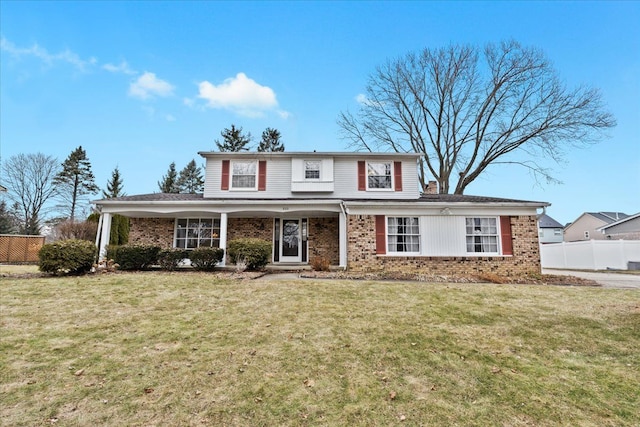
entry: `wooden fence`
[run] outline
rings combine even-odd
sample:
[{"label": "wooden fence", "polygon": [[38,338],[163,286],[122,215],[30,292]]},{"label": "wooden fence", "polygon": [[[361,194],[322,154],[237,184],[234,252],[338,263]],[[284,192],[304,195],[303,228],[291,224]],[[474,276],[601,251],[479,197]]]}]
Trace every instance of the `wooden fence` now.
[{"label": "wooden fence", "polygon": [[38,253],[46,241],[44,236],[14,235],[0,234],[0,262],[7,263],[31,263],[38,262]]}]

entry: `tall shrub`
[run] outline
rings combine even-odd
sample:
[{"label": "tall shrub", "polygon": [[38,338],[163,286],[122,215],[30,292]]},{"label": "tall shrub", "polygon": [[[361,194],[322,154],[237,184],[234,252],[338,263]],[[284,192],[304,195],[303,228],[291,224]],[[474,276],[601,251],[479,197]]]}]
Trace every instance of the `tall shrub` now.
[{"label": "tall shrub", "polygon": [[39,252],[39,269],[43,272],[59,275],[77,275],[84,274],[90,271],[94,265],[96,254],[96,247],[92,242],[85,240],[70,239],[43,245]]}]

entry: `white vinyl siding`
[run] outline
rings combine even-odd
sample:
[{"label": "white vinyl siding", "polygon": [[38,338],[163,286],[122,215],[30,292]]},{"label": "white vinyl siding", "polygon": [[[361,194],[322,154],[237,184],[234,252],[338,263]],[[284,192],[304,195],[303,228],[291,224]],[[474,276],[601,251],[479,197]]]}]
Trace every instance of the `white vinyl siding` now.
[{"label": "white vinyl siding", "polygon": [[[317,158],[322,161],[319,181],[309,180],[304,180],[304,160],[317,160],[305,156],[295,157],[277,156],[267,157],[267,179],[268,185],[265,191],[221,191],[222,161],[225,157],[207,158],[206,166],[204,198],[257,198],[261,199],[274,198],[290,198],[305,199],[309,198],[362,199],[372,198],[372,192],[358,191],[357,162],[360,158],[354,157]],[[416,161],[412,159],[403,161],[402,172],[403,191],[382,190],[385,199],[403,199],[418,198],[420,194]],[[229,171],[229,188],[232,189],[232,168],[231,164],[235,161],[242,161],[246,159],[231,159]],[[364,152],[361,160],[367,160]]]}]

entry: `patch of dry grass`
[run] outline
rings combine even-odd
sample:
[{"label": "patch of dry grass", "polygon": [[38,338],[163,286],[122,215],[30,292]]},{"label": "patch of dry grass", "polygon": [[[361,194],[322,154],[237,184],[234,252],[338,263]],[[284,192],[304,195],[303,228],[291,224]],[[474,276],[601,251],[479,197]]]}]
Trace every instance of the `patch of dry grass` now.
[{"label": "patch of dry grass", "polygon": [[640,404],[640,293],[633,291],[564,287],[317,280],[276,281],[230,280],[206,273],[135,273],[65,278],[0,279],[1,340],[0,345],[0,424],[7,425],[330,425],[559,425],[630,426],[640,424],[637,408]]}]

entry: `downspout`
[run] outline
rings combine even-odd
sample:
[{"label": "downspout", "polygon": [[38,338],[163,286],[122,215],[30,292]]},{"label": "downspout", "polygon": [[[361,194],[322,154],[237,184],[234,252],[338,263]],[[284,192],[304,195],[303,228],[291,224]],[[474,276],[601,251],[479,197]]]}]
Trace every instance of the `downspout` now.
[{"label": "downspout", "polygon": [[348,242],[347,229],[347,209],[343,201],[341,200],[339,205],[342,213],[339,219],[339,265],[342,269],[347,270],[348,249],[347,240]]}]

